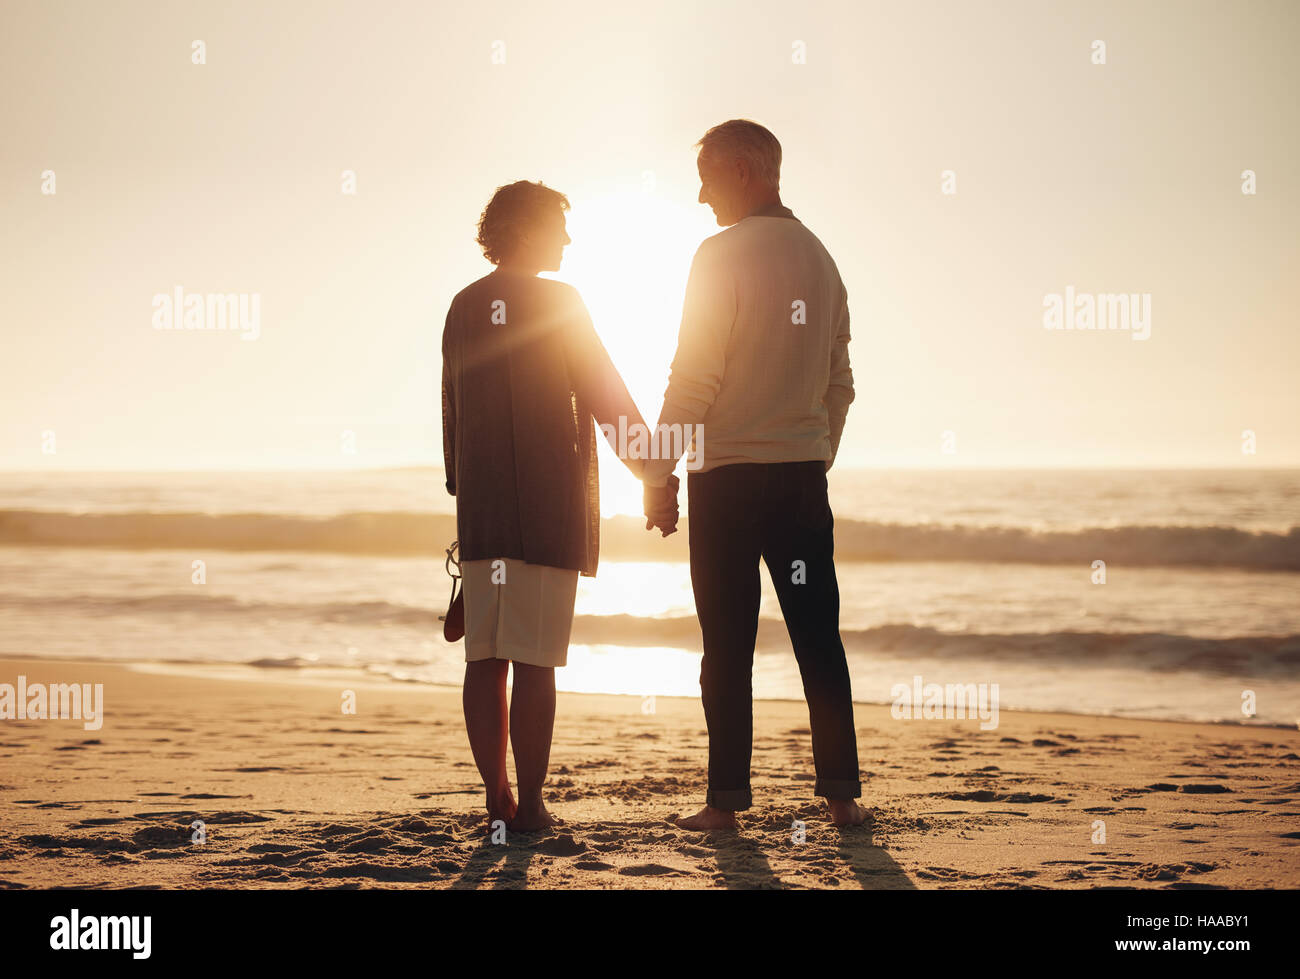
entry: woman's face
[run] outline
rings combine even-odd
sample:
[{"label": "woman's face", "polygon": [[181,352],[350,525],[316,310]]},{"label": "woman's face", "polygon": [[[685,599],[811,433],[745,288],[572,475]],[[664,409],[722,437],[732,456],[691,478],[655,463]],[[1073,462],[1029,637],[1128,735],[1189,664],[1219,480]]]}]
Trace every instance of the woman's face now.
[{"label": "woman's face", "polygon": [[521,258],[525,258],[526,264],[540,271],[558,271],[562,261],[564,247],[571,243],[571,239],[567,233],[565,214],[558,206],[546,211],[538,220],[532,231],[525,235],[521,244]]}]

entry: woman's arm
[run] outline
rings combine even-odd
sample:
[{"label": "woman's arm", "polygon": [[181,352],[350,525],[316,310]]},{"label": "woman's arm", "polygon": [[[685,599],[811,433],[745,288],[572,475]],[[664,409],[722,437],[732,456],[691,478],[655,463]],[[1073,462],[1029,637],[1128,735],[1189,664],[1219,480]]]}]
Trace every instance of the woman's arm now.
[{"label": "woman's arm", "polygon": [[449,347],[449,336],[452,320],[452,310],[449,308],[442,338],[442,407],[444,466],[446,478],[446,488],[451,495],[456,496],[456,434],[457,418],[455,408],[455,387]]},{"label": "woman's arm", "polygon": [[[645,432],[645,439],[638,444],[649,445],[650,433],[624,382],[599,338],[584,303],[576,290],[572,290],[572,307],[570,319],[570,361],[579,395],[584,399],[615,453],[638,480],[642,479],[645,459],[629,457],[633,453],[626,451],[637,432]],[[617,434],[620,430],[620,419],[624,419],[621,429],[629,434],[629,442],[620,453]]]}]

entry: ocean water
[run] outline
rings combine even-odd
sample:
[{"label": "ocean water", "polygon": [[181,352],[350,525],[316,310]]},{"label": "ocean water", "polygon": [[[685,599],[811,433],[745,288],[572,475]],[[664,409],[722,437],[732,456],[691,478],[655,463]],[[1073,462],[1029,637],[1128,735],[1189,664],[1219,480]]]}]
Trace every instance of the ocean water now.
[{"label": "ocean water", "polygon": [[[1208,471],[834,471],[831,476],[844,635],[856,701],[888,704],[898,684],[997,684],[1000,708],[1280,725],[1300,723],[1300,471],[1243,469]],[[462,647],[443,642],[439,618],[450,592],[441,551],[454,535],[454,506],[435,468],[331,473],[0,473],[0,653],[152,663],[251,665],[269,670],[344,671],[414,683],[459,684],[463,671]],[[665,541],[642,530],[612,481],[599,575],[581,579],[569,665],[556,675],[561,689],[647,696],[698,696],[699,644],[682,533]],[[756,697],[801,698],[798,672],[766,574],[754,679]],[[1098,584],[1093,562],[1105,561],[1105,582]],[[203,562],[204,582],[194,583],[195,561]]]}]

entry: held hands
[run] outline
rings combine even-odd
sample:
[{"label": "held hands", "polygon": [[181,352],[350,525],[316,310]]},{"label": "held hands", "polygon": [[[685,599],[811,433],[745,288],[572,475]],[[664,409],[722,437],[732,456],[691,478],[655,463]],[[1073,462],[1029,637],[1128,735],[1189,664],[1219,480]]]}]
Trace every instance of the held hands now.
[{"label": "held hands", "polygon": [[667,486],[661,487],[643,486],[643,500],[647,531],[659,527],[664,538],[677,531],[679,508],[677,497],[680,481],[675,475],[669,473]]}]

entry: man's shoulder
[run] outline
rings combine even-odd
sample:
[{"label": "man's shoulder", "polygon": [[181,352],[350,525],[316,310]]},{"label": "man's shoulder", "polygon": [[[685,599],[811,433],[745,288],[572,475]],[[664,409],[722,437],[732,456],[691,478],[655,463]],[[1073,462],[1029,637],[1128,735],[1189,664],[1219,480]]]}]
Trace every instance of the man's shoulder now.
[{"label": "man's shoulder", "polygon": [[703,244],[713,243],[713,247],[720,248],[731,246],[739,247],[755,243],[799,242],[809,246],[824,250],[821,240],[800,220],[790,217],[756,215],[741,221],[706,239]]},{"label": "man's shoulder", "polygon": [[737,263],[746,267],[763,254],[788,255],[791,251],[812,253],[838,275],[838,269],[829,251],[815,233],[800,221],[788,218],[770,217],[756,217],[745,219],[704,240],[697,251],[697,259],[709,260],[714,264]]},{"label": "man's shoulder", "polygon": [[697,256],[707,256],[719,254],[726,250],[728,244],[736,240],[733,234],[740,225],[733,225],[703,239],[698,246],[696,252]]},{"label": "man's shoulder", "polygon": [[752,228],[744,227],[751,222],[742,221],[727,227],[702,240],[697,248],[694,260],[696,264],[718,269],[738,264],[745,265],[759,239],[752,234]]}]

